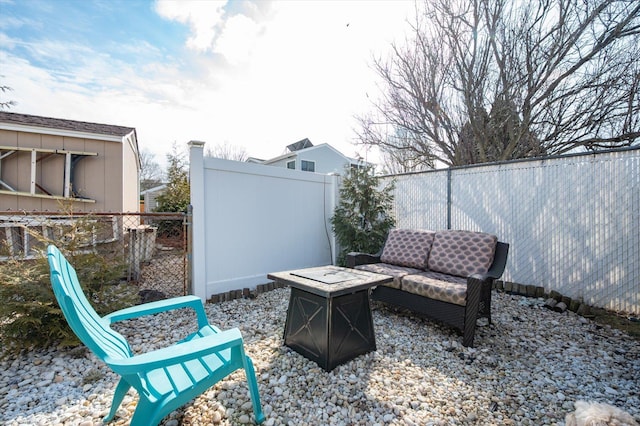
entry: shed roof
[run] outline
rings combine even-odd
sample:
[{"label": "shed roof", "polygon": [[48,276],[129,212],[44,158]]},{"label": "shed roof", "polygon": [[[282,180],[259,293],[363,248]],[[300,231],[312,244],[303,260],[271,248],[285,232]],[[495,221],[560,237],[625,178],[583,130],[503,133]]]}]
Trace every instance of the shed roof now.
[{"label": "shed roof", "polygon": [[14,124],[39,127],[65,130],[111,136],[123,137],[135,131],[136,128],[79,121],[38,116],[16,113],[12,113],[0,111],[0,122],[12,123]]}]

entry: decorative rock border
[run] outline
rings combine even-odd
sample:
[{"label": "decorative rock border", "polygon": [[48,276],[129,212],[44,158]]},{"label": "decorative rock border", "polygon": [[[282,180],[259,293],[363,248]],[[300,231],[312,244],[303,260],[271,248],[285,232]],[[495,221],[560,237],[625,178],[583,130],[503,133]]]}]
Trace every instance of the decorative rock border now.
[{"label": "decorative rock border", "polygon": [[591,307],[585,303],[581,298],[575,299],[565,296],[554,290],[547,294],[543,287],[532,285],[526,285],[513,282],[503,281],[494,281],[493,289],[511,294],[530,297],[545,298],[544,307],[560,313],[565,312],[567,309],[584,317],[589,317]]},{"label": "decorative rock border", "polygon": [[257,285],[255,289],[244,288],[240,290],[232,290],[228,292],[216,294],[212,295],[207,301],[207,303],[218,303],[238,299],[254,299],[259,294],[279,288],[285,287],[285,285],[281,283],[271,282]]},{"label": "decorative rock border", "polygon": [[[569,310],[585,317],[590,316],[590,306],[586,304],[580,299],[573,299],[563,295],[553,290],[547,295],[543,287],[532,285],[526,285],[513,282],[496,280],[493,285],[493,289],[511,294],[539,298],[545,298],[544,307],[560,313]],[[238,299],[253,299],[259,294],[279,288],[285,287],[283,283],[270,282],[257,285],[255,289],[244,288],[240,290],[232,290],[228,292],[216,294],[212,295],[207,301],[207,303],[218,303]]]}]

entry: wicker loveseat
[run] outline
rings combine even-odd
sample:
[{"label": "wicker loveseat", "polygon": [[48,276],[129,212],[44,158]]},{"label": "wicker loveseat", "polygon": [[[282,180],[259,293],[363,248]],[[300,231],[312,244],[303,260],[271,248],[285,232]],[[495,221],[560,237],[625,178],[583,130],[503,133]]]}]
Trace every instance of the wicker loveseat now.
[{"label": "wicker loveseat", "polygon": [[479,232],[451,230],[437,231],[392,229],[381,252],[376,255],[350,252],[347,257],[347,267],[394,276],[394,282],[376,287],[372,293],[372,299],[407,308],[449,325],[463,333],[463,346],[473,346],[477,317],[486,317],[491,323],[491,289],[494,280],[500,278],[505,268],[509,245],[498,241],[496,236]]}]

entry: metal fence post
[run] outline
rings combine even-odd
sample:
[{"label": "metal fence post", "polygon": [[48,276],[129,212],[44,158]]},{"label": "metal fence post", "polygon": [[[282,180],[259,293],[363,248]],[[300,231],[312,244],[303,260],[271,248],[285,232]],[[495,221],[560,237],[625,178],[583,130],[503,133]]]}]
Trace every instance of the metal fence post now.
[{"label": "metal fence post", "polygon": [[451,229],[452,226],[451,221],[452,197],[452,169],[448,167],[447,172],[447,229]]},{"label": "metal fence post", "polygon": [[185,263],[186,261],[185,270],[184,295],[193,294],[192,273],[192,267],[193,231],[192,223],[193,207],[190,203],[187,208],[187,213],[183,217],[183,222],[184,238],[186,238],[186,244]]}]

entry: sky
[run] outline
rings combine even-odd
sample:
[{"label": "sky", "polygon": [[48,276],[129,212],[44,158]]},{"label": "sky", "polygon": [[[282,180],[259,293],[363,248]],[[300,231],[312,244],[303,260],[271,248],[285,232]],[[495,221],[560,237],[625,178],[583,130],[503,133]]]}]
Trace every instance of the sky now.
[{"label": "sky", "polygon": [[392,42],[404,40],[414,8],[413,1],[398,0],[322,1],[300,0],[275,1],[139,0],[0,0],[0,84],[13,89],[1,96],[16,103],[7,111],[28,114],[132,127],[136,129],[140,149],[147,151],[162,165],[174,144],[185,151],[189,140],[205,141],[205,146],[226,145],[244,151],[251,157],[267,159],[283,154],[287,145],[308,137],[314,145],[328,143],[349,157],[360,156],[369,161],[377,161],[376,153],[355,144],[356,117],[372,109],[372,101],[380,94],[380,81],[371,66],[374,57],[387,57]]}]

